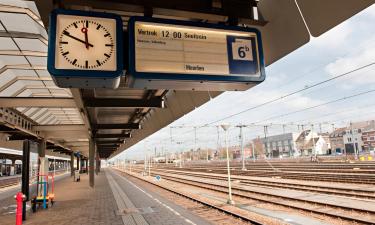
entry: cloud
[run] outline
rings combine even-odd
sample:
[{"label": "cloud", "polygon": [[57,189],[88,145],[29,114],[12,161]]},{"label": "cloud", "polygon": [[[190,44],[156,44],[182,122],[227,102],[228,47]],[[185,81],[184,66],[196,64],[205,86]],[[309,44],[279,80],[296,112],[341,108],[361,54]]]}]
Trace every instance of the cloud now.
[{"label": "cloud", "polygon": [[[375,46],[370,46],[363,51],[358,53],[351,54],[345,57],[341,57],[326,66],[325,70],[331,77],[336,76],[366,65],[370,63],[375,63]],[[375,83],[375,64],[369,67],[354,73],[348,76],[345,80],[349,80],[351,82],[345,82],[345,87],[356,85]]]}]

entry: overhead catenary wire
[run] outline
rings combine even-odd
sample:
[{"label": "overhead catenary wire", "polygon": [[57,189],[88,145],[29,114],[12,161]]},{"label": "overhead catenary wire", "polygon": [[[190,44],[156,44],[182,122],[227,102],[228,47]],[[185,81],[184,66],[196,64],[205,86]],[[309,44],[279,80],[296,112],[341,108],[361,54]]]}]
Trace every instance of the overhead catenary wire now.
[{"label": "overhead catenary wire", "polygon": [[327,105],[338,102],[356,97],[374,92],[375,92],[375,89],[371,89],[373,90],[370,90],[358,93],[353,95],[347,96],[340,98],[336,99],[323,103],[308,107],[298,110],[293,111],[288,113],[282,114],[275,116],[270,117],[253,123],[255,123],[255,124],[269,120],[286,116],[305,111],[319,107]]},{"label": "overhead catenary wire", "polygon": [[[303,92],[307,90],[312,89],[323,84],[330,82],[349,75],[353,73],[364,69],[373,66],[375,62],[372,62],[367,64],[348,71],[324,80],[320,81],[309,86],[304,86],[306,87],[291,92],[280,97],[275,98],[252,107],[246,109],[239,112],[235,113],[205,124],[200,126],[194,126],[198,128],[209,127],[214,124],[222,121],[256,109],[284,99],[291,96],[295,95],[298,93]],[[288,115],[288,114],[292,114],[319,107],[324,105],[333,103],[338,101],[342,101],[346,99],[354,98],[354,97],[375,91],[375,90],[370,90],[365,92],[356,94],[351,96],[348,96],[324,103],[303,109],[276,116],[275,117],[264,119],[266,120],[257,121],[257,123],[271,119],[274,119],[278,117],[284,117]],[[188,133],[190,130],[184,133],[184,134]],[[191,131],[195,131],[192,128]]]},{"label": "overhead catenary wire", "polygon": [[[286,125],[293,125],[291,124],[281,124],[269,123],[269,125],[259,124],[258,123],[266,121],[270,119],[280,118],[283,117],[297,113],[315,108],[342,101],[356,97],[367,94],[375,92],[375,89],[371,89],[373,90],[370,90],[362,92],[336,99],[320,104],[309,107],[307,107],[303,109],[297,110],[287,113],[271,117],[268,118],[263,120],[252,123],[249,125],[240,124],[242,125],[240,126],[249,127],[257,127],[266,126],[268,129],[268,127],[276,125],[276,126],[280,126],[284,127]],[[320,126],[323,123],[328,123],[326,122],[319,122],[314,125]],[[308,125],[313,126],[314,124],[314,123],[308,123]],[[183,128],[183,126],[179,126],[179,128]],[[233,126],[233,128],[238,126]],[[332,121],[330,122],[334,122],[336,121]]]},{"label": "overhead catenary wire", "polygon": [[[227,116],[222,118],[205,124],[200,126],[193,126],[198,128],[209,127],[209,126],[222,121],[239,115],[249,111],[257,109],[275,102],[279,101],[296,94],[316,87],[340,78],[344,77],[353,73],[372,66],[375,65],[375,61],[370,63],[369,63],[351,70],[337,75],[332,77],[331,78],[320,81],[309,86],[305,86],[304,88],[293,91],[280,97],[275,98],[260,104],[251,107],[241,111]],[[189,131],[194,131],[194,128]],[[174,128],[178,127],[179,126],[174,126]]]},{"label": "overhead catenary wire", "polygon": [[345,72],[322,81],[320,81],[314,84],[292,92],[287,94],[280,97],[275,98],[260,104],[251,107],[241,111],[224,117],[208,123],[202,126],[206,126],[214,124],[228,119],[250,111],[270,104],[278,101],[296,94],[313,88],[318,86],[329,82],[340,78],[346,76],[350,74],[375,65],[375,62],[371,62],[371,63],[361,66],[349,71]]}]

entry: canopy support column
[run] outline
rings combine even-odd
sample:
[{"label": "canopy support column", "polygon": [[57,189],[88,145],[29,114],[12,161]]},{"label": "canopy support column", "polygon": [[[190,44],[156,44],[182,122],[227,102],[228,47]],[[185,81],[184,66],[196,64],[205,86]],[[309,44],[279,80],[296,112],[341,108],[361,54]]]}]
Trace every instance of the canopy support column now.
[{"label": "canopy support column", "polygon": [[94,178],[95,180],[94,172],[94,168],[95,150],[95,143],[94,138],[91,137],[89,140],[89,181],[90,187],[94,187]]}]

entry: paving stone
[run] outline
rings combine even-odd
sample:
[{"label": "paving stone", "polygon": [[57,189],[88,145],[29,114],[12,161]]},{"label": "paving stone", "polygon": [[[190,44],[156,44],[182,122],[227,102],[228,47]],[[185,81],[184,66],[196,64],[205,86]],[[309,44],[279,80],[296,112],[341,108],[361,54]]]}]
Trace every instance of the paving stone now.
[{"label": "paving stone", "polygon": [[[22,224],[29,225],[39,224],[54,225],[93,225],[106,225],[110,224],[115,225],[123,225],[121,218],[115,214],[117,207],[115,200],[112,194],[109,190],[109,184],[103,172],[95,177],[95,188],[90,188],[88,182],[88,174],[81,174],[81,182],[73,182],[70,177],[64,179],[56,183],[55,190],[56,201],[55,205],[47,210],[39,210],[36,214],[28,213],[27,220]],[[1,215],[1,225],[14,224],[15,222],[15,215]],[[7,199],[10,203],[13,199]]]}]

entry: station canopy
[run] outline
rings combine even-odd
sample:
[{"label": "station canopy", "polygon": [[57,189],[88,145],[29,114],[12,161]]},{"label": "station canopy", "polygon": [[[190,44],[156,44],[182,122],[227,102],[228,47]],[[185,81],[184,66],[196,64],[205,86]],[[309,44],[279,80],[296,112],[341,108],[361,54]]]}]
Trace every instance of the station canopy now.
[{"label": "station canopy", "polygon": [[48,39],[47,31],[49,14],[55,7],[116,13],[122,17],[124,24],[124,31],[127,32],[127,22],[130,16],[144,16],[211,23],[234,24],[241,26],[253,26],[259,29],[262,34],[266,66],[269,65],[308,42],[311,36],[318,36],[374,3],[375,0],[354,1],[350,0],[285,0],[281,1],[269,0],[252,1],[248,0],[192,0],[188,1],[172,0],[67,0],[53,1],[41,0],[33,1],[11,0],[0,0],[0,129],[9,135],[8,140],[37,139],[46,139],[47,148],[65,153],[80,151],[83,155],[88,155],[89,138],[94,135],[100,158],[112,157],[121,152],[220,94],[222,92],[130,89],[126,87],[126,78],[122,77],[119,89],[64,89],[56,86],[46,68]]}]

